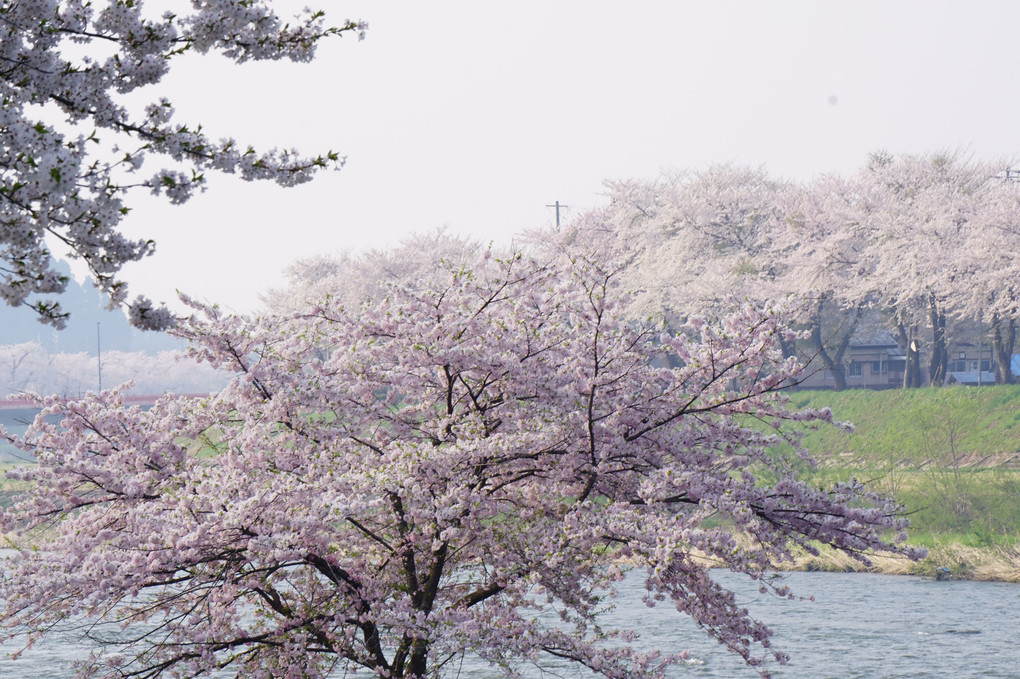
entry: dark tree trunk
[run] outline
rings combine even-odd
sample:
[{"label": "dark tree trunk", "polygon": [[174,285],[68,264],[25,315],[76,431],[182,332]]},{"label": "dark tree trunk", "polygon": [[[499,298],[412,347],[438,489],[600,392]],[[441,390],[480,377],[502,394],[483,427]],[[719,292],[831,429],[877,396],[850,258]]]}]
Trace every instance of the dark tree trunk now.
[{"label": "dark tree trunk", "polygon": [[948,347],[946,339],[946,316],[934,293],[930,293],[929,300],[930,319],[932,328],[933,340],[929,371],[929,378],[931,386],[940,386],[945,383],[948,365]]},{"label": "dark tree trunk", "polygon": [[810,353],[819,358],[826,370],[830,371],[834,379],[833,389],[838,392],[847,388],[846,372],[843,362],[847,350],[862,313],[863,309],[859,306],[849,313],[847,321],[841,324],[838,331],[833,333],[828,338],[823,338],[822,327],[826,298],[822,297],[818,302],[811,322],[809,343]]},{"label": "dark tree trunk", "polygon": [[815,355],[820,359],[825,369],[829,371],[833,377],[833,389],[840,392],[846,388],[846,373],[842,366],[827,351],[822,340],[820,322],[816,320],[812,325],[810,339],[815,351]]},{"label": "dark tree trunk", "polygon": [[780,345],[784,358],[789,358],[798,357],[799,353],[796,346],[796,342],[788,339],[781,335],[779,339]]},{"label": "dark tree trunk", "polygon": [[[1016,384],[1016,379],[1011,370],[1011,362],[1016,340],[1016,321],[1011,317],[1007,322],[1000,319],[998,315],[994,315],[992,322],[992,347],[996,362],[996,384]],[[979,358],[979,370],[980,368],[980,356]]]},{"label": "dark tree trunk", "polygon": [[905,346],[906,356],[906,363],[904,371],[903,388],[916,388],[922,386],[922,381],[919,350],[919,342],[916,336],[916,324],[912,324],[909,328],[902,323],[898,323],[897,328],[901,343]]}]

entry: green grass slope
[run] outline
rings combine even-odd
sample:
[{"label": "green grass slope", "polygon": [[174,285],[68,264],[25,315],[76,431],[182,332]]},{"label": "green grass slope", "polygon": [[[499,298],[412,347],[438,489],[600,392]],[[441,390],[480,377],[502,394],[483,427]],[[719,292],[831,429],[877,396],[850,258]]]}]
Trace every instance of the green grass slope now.
[{"label": "green grass slope", "polygon": [[840,392],[804,391],[791,393],[794,407],[830,407],[836,419],[855,423],[852,434],[829,426],[808,433],[804,441],[819,461],[818,468],[803,471],[809,478],[821,482],[852,476],[869,481],[875,489],[891,495],[904,504],[912,519],[911,542],[932,547],[950,543],[979,547],[1012,547],[1020,544],[1020,385],[1005,386],[931,388],[875,392],[862,390]]},{"label": "green grass slope", "polygon": [[841,392],[803,391],[790,394],[795,407],[830,407],[836,420],[854,422],[855,430],[851,435],[825,427],[807,437],[808,446],[829,458],[835,455],[853,456],[874,462],[896,460],[906,464],[944,455],[959,456],[963,466],[1020,466],[1020,385],[1009,386],[925,388],[881,391],[855,390]]}]

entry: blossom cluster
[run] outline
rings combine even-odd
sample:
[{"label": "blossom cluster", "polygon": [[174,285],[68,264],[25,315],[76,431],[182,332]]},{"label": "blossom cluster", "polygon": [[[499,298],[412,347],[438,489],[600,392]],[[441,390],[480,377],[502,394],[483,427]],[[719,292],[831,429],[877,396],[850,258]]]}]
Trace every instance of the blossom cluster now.
[{"label": "blossom cluster", "polygon": [[[271,59],[310,60],[322,38],[345,33],[364,35],[366,24],[352,21],[333,27],[325,25],[323,13],[309,11],[289,22],[282,21],[267,0],[213,0],[191,4],[191,10],[157,16],[145,11],[142,2],[69,0],[3,0],[0,4],[0,252],[0,298],[12,305],[29,303],[57,327],[65,316],[58,303],[30,301],[32,295],[60,293],[66,282],[51,266],[50,241],[60,241],[86,262],[99,287],[110,296],[112,306],[126,301],[127,289],[117,275],[124,263],[141,259],[153,251],[152,240],[126,238],[118,228],[129,209],[124,197],[131,188],[145,188],[179,204],[204,187],[206,170],[236,173],[246,180],[267,179],[288,186],[305,182],[319,169],[341,166],[343,160],[335,151],[307,158],[293,150],[260,151],[231,139],[211,139],[200,127],[175,122],[173,104],[164,97],[137,111],[124,104],[125,95],[159,82],[168,72],[174,59],[186,53],[216,51],[238,62]],[[140,327],[164,327],[171,319],[167,313],[133,314]],[[138,176],[148,158],[167,165],[146,176]]]},{"label": "blossom cluster", "polygon": [[451,660],[472,654],[511,677],[519,665],[555,655],[614,679],[664,677],[686,655],[641,647],[640,628],[605,628],[600,613],[627,568],[646,579],[648,605],[673,605],[762,674],[787,657],[770,643],[771,629],[753,619],[713,577],[710,563],[741,573],[769,588],[768,571],[798,546],[830,545],[863,559],[873,549],[913,553],[902,545],[904,521],[895,505],[852,482],[822,489],[798,480],[780,444],[797,442],[797,426],[831,421],[830,411],[792,412],[782,391],[799,369],[777,346],[785,329],[778,308],[743,308],[720,323],[691,323],[679,332],[626,320],[613,273],[587,261],[543,262],[512,255],[486,258],[395,286],[373,302],[349,307],[330,299],[298,316],[235,317],[208,308],[176,330],[191,337],[194,357],[236,375],[227,387],[206,399],[166,398],[147,411],[122,406],[117,389],[73,402],[53,400],[19,444],[33,451],[40,463],[8,474],[32,485],[22,500],[0,514],[0,526],[21,549],[2,565],[0,628],[32,640],[84,618],[95,636],[107,625],[125,624],[131,633],[104,639],[122,648],[82,664],[80,677],[199,676],[229,669],[238,676],[324,677],[357,670],[388,678],[438,677]]}]

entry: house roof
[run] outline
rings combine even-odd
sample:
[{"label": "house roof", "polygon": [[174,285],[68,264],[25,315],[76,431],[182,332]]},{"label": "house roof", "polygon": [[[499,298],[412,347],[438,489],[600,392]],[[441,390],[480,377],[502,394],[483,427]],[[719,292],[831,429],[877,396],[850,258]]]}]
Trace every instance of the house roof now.
[{"label": "house roof", "polygon": [[898,342],[891,333],[880,329],[879,331],[870,333],[866,335],[854,335],[851,345],[855,348],[875,348],[896,347],[900,346]]},{"label": "house roof", "polygon": [[995,373],[990,371],[982,371],[980,374],[980,379],[977,371],[969,372],[951,372],[950,374],[955,381],[961,384],[970,385],[977,385],[979,384],[990,385],[995,383]]}]

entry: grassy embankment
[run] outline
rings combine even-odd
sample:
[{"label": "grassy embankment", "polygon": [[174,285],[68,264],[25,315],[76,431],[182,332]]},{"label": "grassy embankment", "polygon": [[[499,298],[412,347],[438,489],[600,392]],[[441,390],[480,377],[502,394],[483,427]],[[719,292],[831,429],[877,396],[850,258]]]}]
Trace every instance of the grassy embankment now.
[{"label": "grassy embankment", "polygon": [[[885,572],[937,575],[940,569],[956,577],[1020,582],[1020,386],[951,387],[875,392],[856,390],[838,393],[805,391],[791,394],[796,407],[831,407],[836,419],[854,422],[856,428],[851,434],[826,426],[809,433],[804,441],[820,462],[815,469],[801,469],[806,478],[818,483],[852,477],[870,482],[871,487],[902,502],[911,520],[910,543],[929,548],[929,558],[917,564],[895,559],[877,559],[877,568]],[[846,570],[858,567],[850,559],[827,553],[819,558],[804,557],[799,566],[809,568]]]}]

